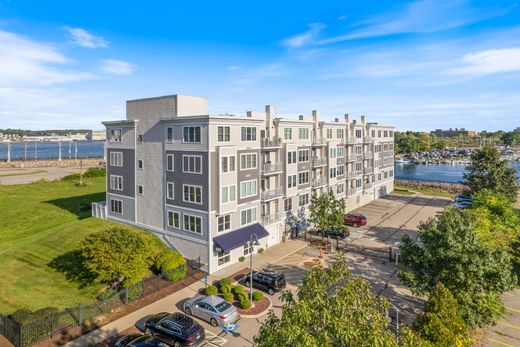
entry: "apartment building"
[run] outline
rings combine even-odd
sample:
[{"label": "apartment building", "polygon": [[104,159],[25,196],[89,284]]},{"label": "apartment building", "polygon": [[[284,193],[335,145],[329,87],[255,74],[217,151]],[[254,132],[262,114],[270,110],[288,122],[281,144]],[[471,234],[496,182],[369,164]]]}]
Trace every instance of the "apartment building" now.
[{"label": "apartment building", "polygon": [[[274,106],[266,106],[265,112],[247,112],[246,116],[208,115],[206,98],[180,95],[160,97],[127,101],[127,120],[104,122],[107,134],[107,185],[106,202],[92,206],[94,215],[143,228],[158,235],[164,242],[190,259],[200,261],[208,272],[212,273],[261,248],[267,248],[280,242],[287,231],[286,219],[289,214],[296,214],[308,206],[313,195],[331,191],[339,198],[345,198],[349,211],[393,191],[394,140],[392,127],[367,122],[364,116],[355,121],[347,115],[333,121],[320,121],[319,111],[313,111],[312,115],[289,119],[277,117]],[[261,246],[251,246],[251,239],[257,239]]]}]

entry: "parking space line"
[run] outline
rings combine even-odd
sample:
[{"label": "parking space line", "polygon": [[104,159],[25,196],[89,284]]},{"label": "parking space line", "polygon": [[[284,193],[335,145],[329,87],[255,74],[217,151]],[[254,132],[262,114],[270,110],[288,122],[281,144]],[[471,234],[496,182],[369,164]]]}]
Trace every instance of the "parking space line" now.
[{"label": "parking space line", "polygon": [[511,308],[509,307],[505,307],[506,309],[514,312],[519,312],[520,314],[520,310]]},{"label": "parking space line", "polygon": [[499,323],[499,325],[503,325],[509,327],[519,330],[520,330],[520,327],[518,326],[513,325],[505,323]]},{"label": "parking space line", "polygon": [[502,342],[501,341],[490,338],[487,338],[488,341],[489,339],[489,341],[497,343],[501,345],[510,347],[514,347],[515,346]]},{"label": "parking space line", "polygon": [[[229,341],[225,339],[208,330],[205,330],[206,336],[205,343],[215,347],[220,347],[224,345],[224,344],[228,342]],[[209,338],[208,336],[209,334]]]}]

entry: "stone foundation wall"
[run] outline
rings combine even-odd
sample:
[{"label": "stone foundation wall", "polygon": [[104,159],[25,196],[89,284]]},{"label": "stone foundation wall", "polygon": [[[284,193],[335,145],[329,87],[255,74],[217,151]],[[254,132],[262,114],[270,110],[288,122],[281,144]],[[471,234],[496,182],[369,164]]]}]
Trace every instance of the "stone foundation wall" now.
[{"label": "stone foundation wall", "polygon": [[[5,162],[0,162],[0,168],[32,168],[55,167],[75,167],[80,165],[80,159],[63,159],[62,161],[54,160],[19,161]],[[82,166],[89,167],[101,165],[105,165],[105,161],[101,158],[87,158],[82,160]]]},{"label": "stone foundation wall", "polygon": [[395,180],[395,185],[401,187],[412,189],[425,189],[438,191],[448,193],[458,194],[463,192],[465,186],[461,184],[457,184],[438,182],[430,182],[407,180]]}]

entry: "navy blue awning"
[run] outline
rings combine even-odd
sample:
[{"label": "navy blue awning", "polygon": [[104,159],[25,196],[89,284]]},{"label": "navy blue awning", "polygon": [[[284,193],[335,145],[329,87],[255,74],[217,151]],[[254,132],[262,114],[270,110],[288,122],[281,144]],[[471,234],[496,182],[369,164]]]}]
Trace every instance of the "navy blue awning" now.
[{"label": "navy blue awning", "polygon": [[246,243],[251,241],[251,235],[256,234],[258,240],[265,237],[269,235],[266,229],[260,224],[256,223],[228,233],[213,238],[216,247],[221,249],[222,251],[227,252],[231,250],[239,247],[243,247]]}]

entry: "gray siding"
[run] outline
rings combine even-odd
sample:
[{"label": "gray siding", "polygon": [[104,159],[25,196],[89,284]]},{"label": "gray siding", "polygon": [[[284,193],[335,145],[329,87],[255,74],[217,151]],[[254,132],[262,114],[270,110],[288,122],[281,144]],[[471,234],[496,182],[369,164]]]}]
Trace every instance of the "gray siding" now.
[{"label": "gray siding", "polygon": [[[259,199],[259,193],[261,184],[260,177],[260,171],[261,159],[259,150],[244,150],[242,151],[237,151],[237,181],[237,203],[240,204],[254,201]],[[249,197],[242,199],[240,197],[240,182],[257,179],[257,195]],[[257,153],[257,165],[256,169],[246,170],[241,170],[240,167],[241,154],[246,154],[249,153]]]},{"label": "gray siding", "polygon": [[[107,192],[130,197],[135,197],[135,153],[134,149],[119,149],[111,148],[107,150],[107,159],[109,160],[111,152],[123,152],[123,166],[119,167],[107,165]],[[122,191],[110,189],[110,175],[117,175],[123,177],[123,189]]]},{"label": "gray siding", "polygon": [[[166,151],[164,158],[164,168],[166,169],[166,162],[167,158],[166,154],[174,154],[174,172],[166,171],[166,177],[166,182],[174,182],[174,200],[166,199],[167,204],[199,210],[208,211],[209,207],[209,186],[208,188],[209,181],[208,174],[209,170],[208,163],[208,152],[180,151]],[[182,155],[198,155],[202,157],[202,174],[184,173],[182,171]],[[183,201],[183,184],[193,185],[202,187],[202,204],[191,203]],[[166,186],[165,188],[165,195],[166,193]]]},{"label": "gray siding", "polygon": [[[134,198],[127,197],[114,195],[107,192],[107,201],[106,199],[108,219],[112,217],[116,219],[120,219],[128,221],[135,222],[135,202]],[[113,199],[122,201],[122,214],[111,212],[111,200]]]}]

